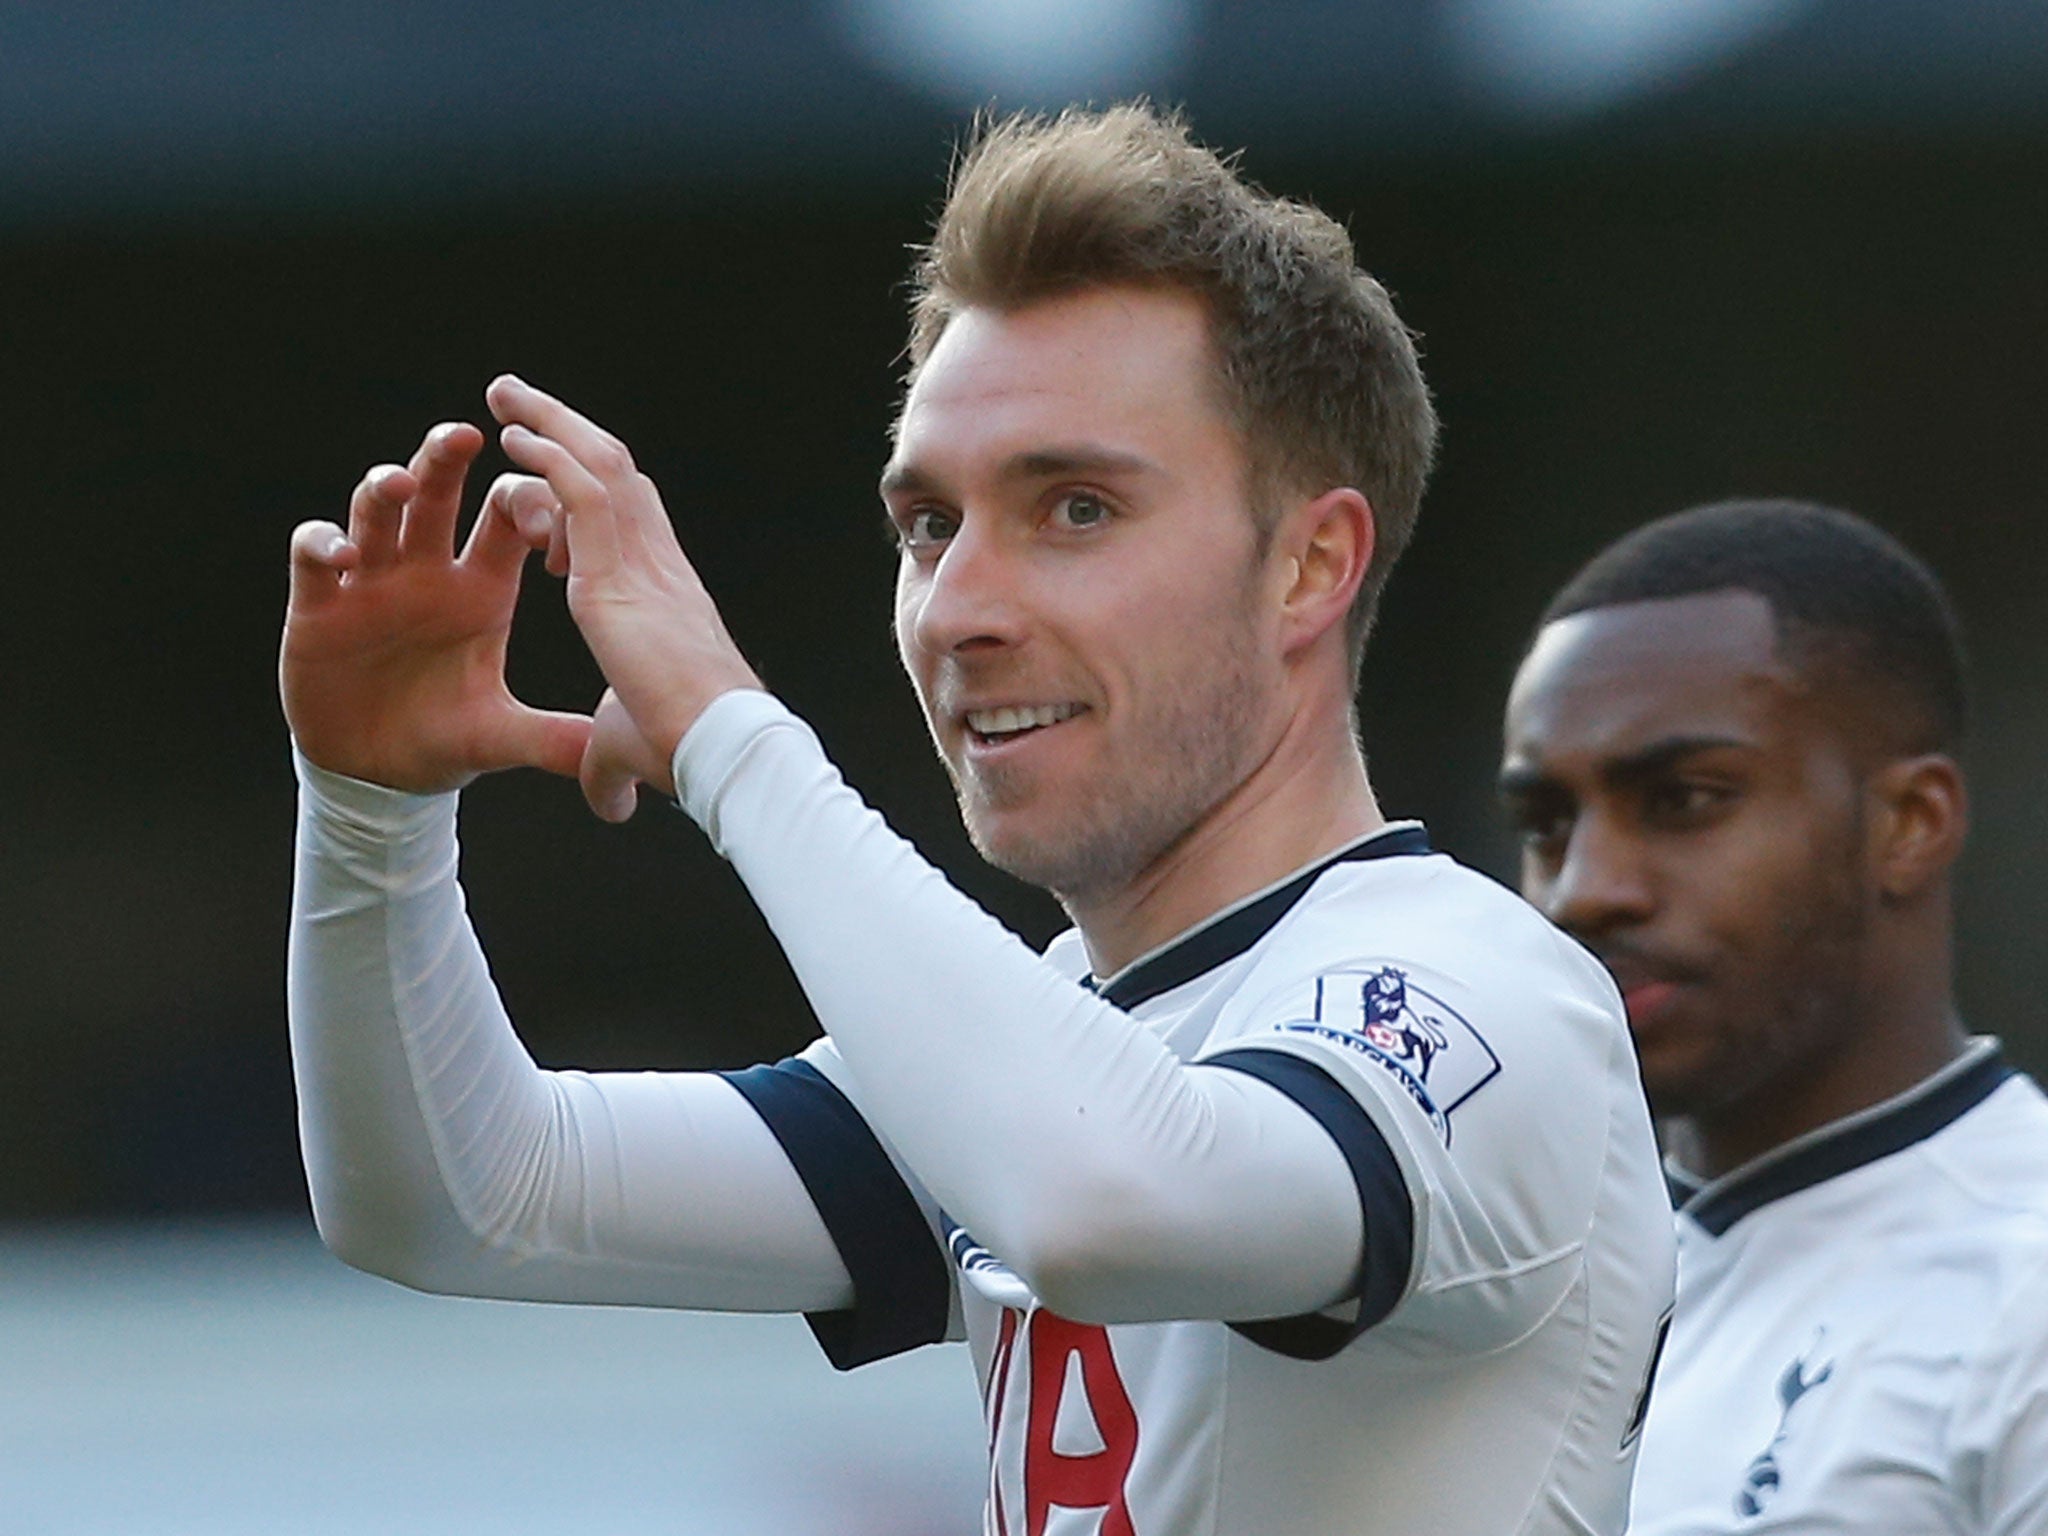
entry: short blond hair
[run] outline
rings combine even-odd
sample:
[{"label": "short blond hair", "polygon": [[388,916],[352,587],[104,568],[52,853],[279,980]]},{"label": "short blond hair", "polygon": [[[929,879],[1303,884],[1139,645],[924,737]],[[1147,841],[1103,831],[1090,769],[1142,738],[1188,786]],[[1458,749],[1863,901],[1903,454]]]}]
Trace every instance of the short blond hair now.
[{"label": "short blond hair", "polygon": [[1314,207],[1269,195],[1241,178],[1230,161],[1193,141],[1183,118],[1139,102],[1098,111],[1070,109],[1053,118],[1023,115],[982,122],[953,169],[947,200],[914,270],[909,353],[912,382],[952,317],[967,308],[1010,310],[1077,290],[1110,284],[1165,285],[1190,291],[1205,301],[1224,399],[1245,444],[1252,512],[1266,530],[1284,498],[1350,485],[1366,496],[1374,510],[1377,544],[1346,627],[1355,675],[1388,573],[1412,535],[1436,440],[1436,419],[1412,337],[1382,286],[1357,266],[1351,239],[1340,225]]}]

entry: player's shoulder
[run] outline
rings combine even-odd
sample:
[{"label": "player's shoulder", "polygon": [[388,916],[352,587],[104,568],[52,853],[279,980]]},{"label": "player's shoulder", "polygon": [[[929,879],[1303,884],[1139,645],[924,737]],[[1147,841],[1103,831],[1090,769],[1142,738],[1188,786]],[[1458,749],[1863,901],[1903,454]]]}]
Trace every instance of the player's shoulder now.
[{"label": "player's shoulder", "polygon": [[2015,1068],[1986,1099],[1974,1118],[1972,1131],[1998,1152],[1999,1166],[2015,1175],[2038,1194],[2040,1203],[2048,1207],[2048,1094],[2030,1074]]},{"label": "player's shoulder", "polygon": [[[1983,1220],[1996,1223],[2008,1216],[2016,1218],[2015,1231],[2024,1232],[2037,1223],[2048,1233],[2048,1096],[2028,1074],[2009,1070],[1981,1100],[1921,1144],[1921,1162],[1938,1172],[1945,1186]],[[1979,1065],[2003,1066],[2002,1056]]]},{"label": "player's shoulder", "polygon": [[1217,1019],[1203,1052],[1260,1046],[1378,1068],[1424,1106],[1441,1137],[1457,1105],[1488,1105],[1484,1119],[1549,1114],[1568,1094],[1584,1105],[1599,1097],[1592,1084],[1605,1081],[1614,1095],[1639,1095],[1622,1002],[1612,980],[1592,957],[1505,887],[1441,854],[1333,866],[1273,931]]},{"label": "player's shoulder", "polygon": [[1618,1026],[1622,1017],[1620,999],[1610,976],[1594,957],[1517,895],[1490,877],[1440,852],[1417,857],[1337,865],[1326,871],[1275,934],[1263,964],[1272,982],[1376,965],[1399,965],[1415,976],[1427,976],[1475,1004],[1525,1010],[1546,1000],[1592,1008]]},{"label": "player's shoulder", "polygon": [[1983,1039],[1923,1091],[1880,1118],[1909,1125],[1912,1115],[1933,1116],[1950,1105],[1952,1116],[1914,1143],[1904,1156],[1874,1163],[1869,1181],[1847,1183],[1832,1208],[1846,1237],[1860,1228],[1875,1247],[1898,1275],[1902,1305],[1910,1311],[1930,1283],[1973,1298],[1956,1324],[1977,1341],[1960,1349],[1983,1370],[1997,1370],[2017,1352],[2035,1357],[2048,1370],[2048,1311],[2039,1301],[2048,1277],[2048,1098],[2031,1078],[2010,1068],[1994,1040]]}]

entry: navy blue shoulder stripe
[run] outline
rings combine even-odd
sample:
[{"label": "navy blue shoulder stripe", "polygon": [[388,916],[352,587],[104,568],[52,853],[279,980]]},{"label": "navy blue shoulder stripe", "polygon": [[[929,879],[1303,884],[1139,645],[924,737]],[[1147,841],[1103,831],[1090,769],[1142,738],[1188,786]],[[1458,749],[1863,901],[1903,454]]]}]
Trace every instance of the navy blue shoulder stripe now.
[{"label": "navy blue shoulder stripe", "polygon": [[1413,1260],[1414,1212],[1410,1193],[1393,1152],[1365,1109],[1321,1067],[1291,1054],[1259,1048],[1240,1048],[1202,1059],[1200,1065],[1225,1067],[1252,1075],[1285,1093],[1318,1121],[1339,1147],[1357,1184],[1363,1221],[1363,1258],[1355,1292],[1357,1315],[1348,1322],[1320,1314],[1230,1324],[1235,1331],[1262,1347],[1298,1360],[1327,1360],[1388,1315],[1406,1292]]},{"label": "navy blue shoulder stripe", "polygon": [[852,1280],[855,1302],[853,1308],[807,1315],[807,1322],[832,1365],[842,1371],[944,1339],[951,1309],[950,1270],[915,1198],[857,1108],[814,1066],[792,1057],[776,1064],[721,1074],[749,1101],[784,1149],[831,1235]]},{"label": "navy blue shoulder stripe", "polygon": [[1721,1236],[1745,1216],[1769,1204],[1903,1150],[1939,1132],[1992,1095],[2015,1071],[1995,1048],[1880,1115],[1855,1122],[1698,1199],[1684,1206],[1684,1213],[1715,1237]]},{"label": "navy blue shoulder stripe", "polygon": [[1194,931],[1182,940],[1101,985],[1090,983],[1109,1002],[1126,1011],[1184,984],[1245,953],[1264,936],[1302,899],[1320,876],[1338,864],[1431,853],[1426,829],[1417,824],[1398,824],[1343,849],[1244,906]]}]

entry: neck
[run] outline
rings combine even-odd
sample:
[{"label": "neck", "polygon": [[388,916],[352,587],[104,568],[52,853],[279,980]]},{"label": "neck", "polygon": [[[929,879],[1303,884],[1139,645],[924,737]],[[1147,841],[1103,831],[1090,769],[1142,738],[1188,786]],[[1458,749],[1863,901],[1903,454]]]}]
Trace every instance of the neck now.
[{"label": "neck", "polygon": [[1263,761],[1231,793],[1127,884],[1099,898],[1061,900],[1083,937],[1095,975],[1108,976],[1228,906],[1386,824],[1371,789],[1362,757],[1342,711],[1343,729],[1316,740],[1295,721]]},{"label": "neck", "polygon": [[1859,995],[1842,1003],[1850,1025],[1816,1053],[1815,1059],[1778,1072],[1754,1091],[1722,1105],[1663,1123],[1667,1149],[1681,1165],[1704,1178],[1717,1178],[1790,1141],[1906,1092],[1959,1057],[1968,1040],[1951,991],[1949,934],[1945,905],[1932,931],[1916,936],[1898,931],[1902,925],[1878,924],[1864,961]]}]

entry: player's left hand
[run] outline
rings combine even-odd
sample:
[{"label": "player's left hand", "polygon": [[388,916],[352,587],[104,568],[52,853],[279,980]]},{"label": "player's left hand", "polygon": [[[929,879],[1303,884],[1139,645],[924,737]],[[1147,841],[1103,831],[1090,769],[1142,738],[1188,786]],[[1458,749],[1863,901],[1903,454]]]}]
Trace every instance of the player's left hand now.
[{"label": "player's left hand", "polygon": [[633,781],[668,787],[670,762],[679,741],[706,706],[724,691],[762,686],[738,648],[679,542],[658,492],[622,442],[556,398],[508,374],[492,382],[485,397],[500,424],[502,445],[511,460],[545,480],[558,505],[566,554],[568,607],[626,718],[599,709],[582,775],[586,797],[599,814],[615,820],[631,814]]}]

